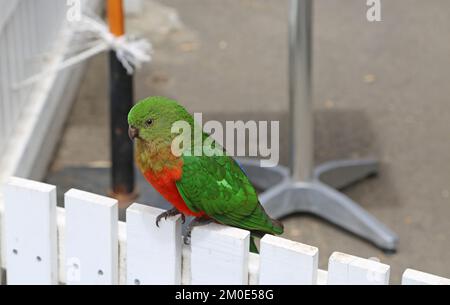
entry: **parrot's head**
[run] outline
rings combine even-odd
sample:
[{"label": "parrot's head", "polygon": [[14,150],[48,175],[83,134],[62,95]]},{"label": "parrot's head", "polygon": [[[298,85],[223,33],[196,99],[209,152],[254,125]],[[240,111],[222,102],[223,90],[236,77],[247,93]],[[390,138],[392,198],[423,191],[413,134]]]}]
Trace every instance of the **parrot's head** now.
[{"label": "parrot's head", "polygon": [[129,133],[130,138],[150,143],[154,141],[167,140],[173,139],[174,135],[171,130],[174,123],[182,120],[187,121],[190,125],[192,122],[192,116],[188,113],[184,107],[174,100],[164,97],[154,96],[156,97],[149,97],[140,101],[135,105],[133,106],[128,115]]}]

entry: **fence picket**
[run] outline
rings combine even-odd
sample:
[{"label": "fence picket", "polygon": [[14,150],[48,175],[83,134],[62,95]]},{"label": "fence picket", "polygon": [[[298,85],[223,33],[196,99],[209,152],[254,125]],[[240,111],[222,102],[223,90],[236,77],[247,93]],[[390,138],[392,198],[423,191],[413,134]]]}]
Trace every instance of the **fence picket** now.
[{"label": "fence picket", "polygon": [[6,184],[4,190],[5,214],[6,256],[7,280],[9,284],[57,284],[58,275],[57,270],[56,212],[56,190],[55,186],[19,178],[11,178]]},{"label": "fence picket", "polygon": [[406,269],[403,274],[402,279],[402,285],[450,285],[450,279],[445,278],[427,273],[411,269]]},{"label": "fence picket", "polygon": [[65,256],[66,282],[69,284],[118,284],[118,209],[117,200],[81,191],[74,189],[70,189],[65,195],[66,222],[65,239]]},{"label": "fence picket", "polygon": [[125,222],[119,221],[118,224],[118,239],[119,245],[118,243],[119,251],[119,285],[126,285],[127,271],[127,226]]},{"label": "fence picket", "polygon": [[192,232],[191,245],[191,284],[248,284],[248,270],[249,242],[250,232],[235,228],[223,226],[218,224],[212,223],[212,224],[195,227]]},{"label": "fence picket", "polygon": [[159,227],[156,226],[156,217],[165,210],[134,203],[127,210],[127,283],[136,285],[141,284],[181,284],[181,225],[180,216],[170,217],[166,220],[162,219],[159,223]]},{"label": "fence picket", "polygon": [[269,284],[317,284],[318,257],[318,250],[317,248],[271,235],[265,235],[261,240],[260,265],[259,284],[265,285]]},{"label": "fence picket", "polygon": [[354,256],[338,252],[334,252],[329,259],[327,284],[368,285],[385,285],[389,284],[390,266],[375,261]]},{"label": "fence picket", "polygon": [[317,276],[317,280],[316,284],[319,285],[327,285],[328,271],[323,270],[319,269],[318,270]]},{"label": "fence picket", "polygon": [[259,275],[260,261],[260,257],[258,254],[254,253],[249,253],[249,267],[248,273],[249,271],[248,284],[251,285],[257,285],[259,282]]},{"label": "fence picket", "polygon": [[57,242],[58,250],[57,248],[58,255],[58,259],[57,263],[58,267],[58,278],[60,283],[66,283],[66,279],[65,258],[65,222],[66,224],[65,215],[65,209],[61,207],[57,207],[56,210],[57,237]]},{"label": "fence picket", "polygon": [[190,285],[191,283],[191,249],[189,245],[183,244],[182,247],[182,262],[181,267],[182,265],[181,276],[181,284],[184,285]]}]

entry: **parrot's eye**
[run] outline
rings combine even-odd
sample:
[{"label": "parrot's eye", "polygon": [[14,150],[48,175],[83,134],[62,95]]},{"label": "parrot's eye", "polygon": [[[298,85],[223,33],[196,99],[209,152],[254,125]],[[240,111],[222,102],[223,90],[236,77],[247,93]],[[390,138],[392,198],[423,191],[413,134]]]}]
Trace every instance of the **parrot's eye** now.
[{"label": "parrot's eye", "polygon": [[149,126],[153,124],[153,119],[149,119],[145,122],[147,126]]}]

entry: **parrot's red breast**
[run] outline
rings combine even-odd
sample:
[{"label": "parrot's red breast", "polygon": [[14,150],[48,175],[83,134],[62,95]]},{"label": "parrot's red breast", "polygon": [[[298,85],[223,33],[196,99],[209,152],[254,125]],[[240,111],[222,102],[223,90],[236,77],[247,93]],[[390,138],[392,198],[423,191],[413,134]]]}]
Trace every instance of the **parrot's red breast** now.
[{"label": "parrot's red breast", "polygon": [[191,211],[179,193],[175,182],[181,179],[182,173],[182,168],[178,167],[170,168],[166,167],[156,173],[151,170],[145,171],[144,175],[147,181],[167,200],[179,211],[186,215],[199,217],[205,214],[202,212],[195,212]]}]

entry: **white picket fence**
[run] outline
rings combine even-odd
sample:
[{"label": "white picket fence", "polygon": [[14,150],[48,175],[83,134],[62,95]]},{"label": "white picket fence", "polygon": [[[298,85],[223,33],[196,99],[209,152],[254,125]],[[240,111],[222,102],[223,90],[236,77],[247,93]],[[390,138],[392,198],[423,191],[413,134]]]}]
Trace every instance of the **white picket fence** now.
[{"label": "white picket fence", "polygon": [[[390,267],[382,263],[336,252],[329,258],[328,271],[318,269],[318,248],[278,237],[267,235],[261,239],[260,255],[249,253],[249,231],[213,224],[197,227],[192,231],[191,246],[185,246],[182,241],[180,217],[174,217],[160,223],[160,228],[155,227],[155,219],[162,210],[136,203],[127,208],[127,222],[118,222],[118,207],[117,200],[73,189],[65,193],[65,208],[56,207],[56,186],[19,178],[11,178],[3,188],[3,210],[1,214],[3,245],[1,249],[3,259],[2,264],[7,273],[7,284],[154,284],[389,284]],[[444,278],[410,269],[403,273],[402,284],[450,284],[450,279]]]}]

